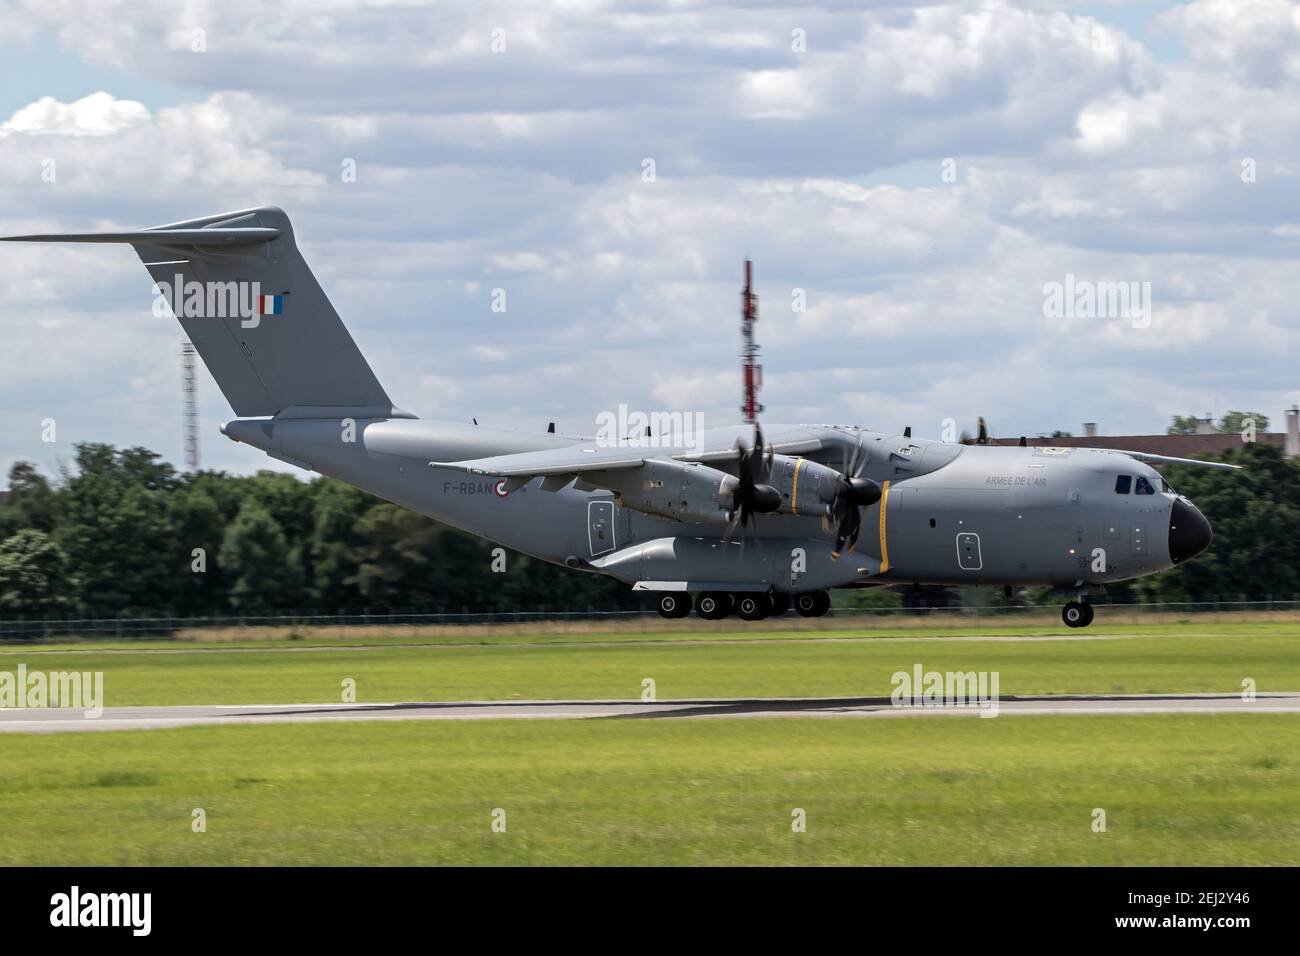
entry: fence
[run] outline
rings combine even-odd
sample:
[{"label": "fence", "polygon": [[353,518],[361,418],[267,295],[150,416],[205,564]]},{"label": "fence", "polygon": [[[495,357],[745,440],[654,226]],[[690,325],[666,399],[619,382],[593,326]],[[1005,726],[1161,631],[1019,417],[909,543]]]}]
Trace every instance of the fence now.
[{"label": "fence", "polygon": [[[952,622],[990,621],[1041,618],[1045,624],[1056,620],[1059,604],[1036,605],[982,605],[955,607],[832,608],[824,618],[800,618],[792,613],[762,622],[740,622],[733,618],[711,623],[692,617],[673,621],[661,619],[654,610],[534,610],[430,613],[330,614],[298,613],[209,617],[21,619],[0,620],[0,644],[38,642],[67,639],[101,641],[162,640],[224,640],[389,634],[393,636],[450,629],[475,629],[486,633],[511,632],[561,633],[630,630],[681,630],[766,626],[784,629],[833,629],[877,623],[922,624],[945,618]],[[1114,616],[1225,614],[1300,611],[1300,599],[1212,600],[1156,603],[1110,603],[1100,596],[1091,602]]]}]

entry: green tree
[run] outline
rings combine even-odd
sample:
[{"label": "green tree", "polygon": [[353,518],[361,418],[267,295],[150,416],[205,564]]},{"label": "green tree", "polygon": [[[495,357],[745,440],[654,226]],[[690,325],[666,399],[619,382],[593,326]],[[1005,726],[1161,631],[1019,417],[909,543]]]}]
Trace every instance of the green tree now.
[{"label": "green tree", "polygon": [[294,609],[293,604],[300,593],[301,569],[294,562],[283,529],[267,510],[255,501],[249,500],[242,506],[236,519],[225,531],[219,555],[219,562],[231,579],[230,603],[237,610],[250,613],[264,614]]},{"label": "green tree", "polygon": [[323,479],[313,483],[314,498],[313,525],[310,547],[311,571],[311,589],[314,605],[321,610],[356,609],[363,604],[356,582],[357,550],[363,541],[357,529],[360,518],[376,501],[371,495],[332,479]]},{"label": "green tree", "polygon": [[29,528],[20,531],[0,543],[0,613],[31,615],[43,615],[62,610],[67,606],[67,559],[49,535],[42,531]]},{"label": "green tree", "polygon": [[1252,421],[1256,433],[1268,431],[1269,421],[1267,416],[1257,412],[1247,412],[1233,410],[1224,414],[1216,427],[1219,433],[1242,433],[1245,427],[1244,422],[1248,419]]},{"label": "green tree", "polygon": [[88,443],[76,446],[76,472],[65,475],[64,487],[57,493],[55,540],[67,558],[69,572],[77,584],[75,603],[85,613],[94,616],[150,616],[168,613],[170,587],[178,572],[170,558],[172,539],[167,514],[166,493],[157,483],[157,476],[144,473],[138,455],[129,470],[112,446]]},{"label": "green tree", "polygon": [[7,536],[21,529],[30,528],[46,532],[52,531],[54,524],[54,494],[49,482],[31,462],[18,461],[11,467],[8,478],[9,498],[0,516],[0,534]]},{"label": "green tree", "polygon": [[1142,599],[1167,601],[1210,600],[1217,595],[1229,600],[1246,594],[1257,600],[1270,594],[1283,599],[1300,593],[1300,539],[1295,532],[1300,525],[1300,467],[1271,445],[1252,443],[1225,454],[1224,460],[1244,466],[1240,471],[1211,470],[1192,466],[1168,466],[1166,478],[1202,511],[1213,527],[1213,542],[1204,554],[1178,568],[1133,583],[1133,592]]},{"label": "green tree", "polygon": [[350,581],[368,607],[428,612],[450,607],[444,574],[447,564],[440,560],[439,536],[442,529],[439,523],[393,504],[385,502],[372,506],[357,523],[356,530],[361,542],[356,549],[356,570]]},{"label": "green tree", "polygon": [[205,489],[192,483],[183,483],[168,496],[168,521],[172,531],[173,587],[171,605],[173,613],[182,616],[219,615],[228,609],[229,580],[218,560],[226,523],[216,501]]}]

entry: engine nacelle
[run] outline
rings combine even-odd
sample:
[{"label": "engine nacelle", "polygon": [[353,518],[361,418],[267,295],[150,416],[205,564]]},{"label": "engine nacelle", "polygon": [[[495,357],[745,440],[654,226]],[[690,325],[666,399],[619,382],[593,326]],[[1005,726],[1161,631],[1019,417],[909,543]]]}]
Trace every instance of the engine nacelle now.
[{"label": "engine nacelle", "polygon": [[833,500],[841,477],[837,470],[810,460],[774,454],[766,483],[777,489],[782,495],[782,505],[779,512],[813,516],[823,516]]},{"label": "engine nacelle", "polygon": [[648,460],[642,468],[626,471],[588,472],[590,480],[615,492],[622,505],[638,511],[688,522],[722,524],[728,522],[732,504],[732,492],[738,482],[737,478],[707,465],[667,459]]}]

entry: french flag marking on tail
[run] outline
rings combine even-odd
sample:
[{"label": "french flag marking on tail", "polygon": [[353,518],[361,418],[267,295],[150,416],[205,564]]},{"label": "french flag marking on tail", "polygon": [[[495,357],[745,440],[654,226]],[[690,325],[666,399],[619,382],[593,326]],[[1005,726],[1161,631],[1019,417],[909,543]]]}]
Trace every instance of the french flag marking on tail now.
[{"label": "french flag marking on tail", "polygon": [[283,306],[283,299],[281,295],[264,294],[260,296],[260,308],[259,310],[261,315],[278,315],[282,314]]}]

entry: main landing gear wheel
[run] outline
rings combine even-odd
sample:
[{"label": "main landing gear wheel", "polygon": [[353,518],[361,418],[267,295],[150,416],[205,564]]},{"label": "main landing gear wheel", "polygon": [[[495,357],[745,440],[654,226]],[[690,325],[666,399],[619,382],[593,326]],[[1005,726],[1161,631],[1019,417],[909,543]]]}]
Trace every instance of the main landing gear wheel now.
[{"label": "main landing gear wheel", "polygon": [[685,617],[691,611],[691,603],[688,595],[683,592],[662,592],[657,599],[657,608],[660,615],[667,619],[673,619]]},{"label": "main landing gear wheel", "polygon": [[828,611],[830,604],[829,594],[823,591],[800,593],[794,597],[794,607],[798,614],[805,617],[821,617]]},{"label": "main landing gear wheel", "polygon": [[1062,620],[1068,627],[1075,628],[1087,627],[1092,622],[1094,615],[1094,609],[1087,603],[1072,601],[1064,605],[1062,612]]},{"label": "main landing gear wheel", "polygon": [[695,608],[698,615],[705,620],[719,620],[731,613],[731,596],[721,592],[705,592],[698,595],[695,601]]},{"label": "main landing gear wheel", "polygon": [[791,598],[790,594],[782,592],[773,592],[769,597],[771,607],[770,616],[783,616],[791,609]]},{"label": "main landing gear wheel", "polygon": [[734,595],[734,601],[736,613],[744,621],[757,621],[767,616],[770,610],[770,601],[766,594],[759,592],[742,592]]}]

